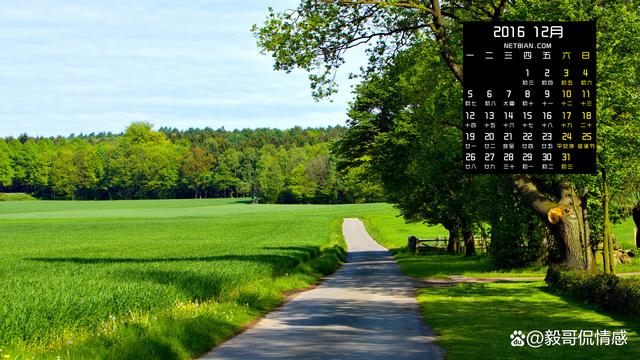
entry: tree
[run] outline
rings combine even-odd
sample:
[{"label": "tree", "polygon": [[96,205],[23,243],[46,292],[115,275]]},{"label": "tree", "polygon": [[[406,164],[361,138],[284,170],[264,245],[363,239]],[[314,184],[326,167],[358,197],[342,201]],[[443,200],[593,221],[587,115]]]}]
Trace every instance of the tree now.
[{"label": "tree", "polygon": [[250,194],[253,203],[257,202],[259,186],[257,175],[259,152],[253,147],[246,147],[241,153],[239,174],[242,180],[241,187],[243,193]]},{"label": "tree", "polygon": [[46,195],[49,183],[49,174],[51,161],[55,153],[52,141],[45,139],[37,142],[33,139],[27,139],[24,143],[17,141],[12,142],[12,160],[14,171],[15,187],[18,191],[25,192],[30,192],[35,194]]},{"label": "tree", "polygon": [[198,198],[202,196],[200,192],[205,185],[210,182],[211,172],[214,160],[212,156],[205,153],[203,149],[197,146],[193,146],[185,154],[182,160],[181,169],[181,178],[188,188],[194,191],[194,197]]},{"label": "tree", "polygon": [[[461,21],[478,20],[598,20],[599,65],[606,62],[603,58],[613,59],[626,58],[633,55],[618,52],[615,42],[609,42],[602,36],[604,29],[600,27],[601,19],[605,25],[617,21],[620,27],[636,29],[639,23],[636,3],[622,0],[609,2],[591,1],[577,3],[562,1],[509,2],[505,1],[450,1],[443,3],[437,0],[426,1],[342,0],[318,2],[310,0],[302,0],[297,9],[276,13],[272,9],[263,27],[253,27],[260,46],[273,55],[275,69],[289,71],[297,67],[309,72],[314,97],[324,97],[334,92],[335,71],[344,63],[344,53],[351,48],[364,44],[370,44],[368,50],[370,57],[365,76],[383,68],[404,49],[421,42],[430,43],[459,83],[463,82],[463,73],[460,65],[461,53]],[[534,177],[519,174],[512,177],[513,183],[521,195],[555,235],[561,253],[554,263],[576,269],[595,269],[595,262],[588,237],[584,207],[576,187],[576,178],[569,176]],[[638,90],[633,84],[622,84],[628,90],[616,92],[625,93]],[[598,109],[600,113],[605,112],[613,105],[606,103]],[[550,221],[551,214],[563,214]],[[629,40],[638,43],[637,37]],[[619,17],[621,10],[626,16]],[[615,38],[618,34],[608,34]]]},{"label": "tree", "polygon": [[637,121],[640,117],[640,95],[637,90],[640,86],[640,79],[638,75],[640,60],[640,30],[638,9],[634,12],[623,6],[619,6],[616,18],[604,16],[600,18],[598,25],[600,30],[599,35],[608,45],[602,50],[620,55],[616,56],[606,56],[598,63],[598,136],[599,144],[598,148],[599,166],[602,180],[604,213],[603,240],[605,251],[605,272],[615,272],[616,261],[610,223],[610,213],[611,197],[619,197],[626,189],[624,182],[639,168],[638,149],[640,149],[640,125]]},{"label": "tree", "polygon": [[74,165],[74,153],[72,149],[68,148],[60,148],[52,164],[52,167],[50,175],[50,181],[53,192],[53,198],[61,197],[74,199],[76,191],[76,182],[74,178],[77,171]]},{"label": "tree", "polygon": [[75,169],[75,171],[73,179],[75,187],[84,199],[92,198],[96,193],[96,188],[104,173],[104,169],[103,164],[94,146],[82,141],[77,141],[73,149],[74,153],[72,162]]},{"label": "tree", "polygon": [[262,149],[258,164],[257,178],[260,190],[261,198],[268,202],[275,202],[278,200],[279,196],[285,188],[285,180],[284,163],[286,159],[286,154],[282,148],[277,149],[272,146],[268,146]]},{"label": "tree", "polygon": [[12,185],[14,173],[13,168],[11,162],[11,155],[9,146],[7,145],[5,141],[0,141],[0,187],[8,187]]},{"label": "tree", "polygon": [[339,187],[341,202],[365,203],[370,202],[382,202],[386,200],[384,196],[384,191],[377,176],[372,168],[370,158],[364,157],[357,159],[359,165],[355,166],[347,166],[338,170],[340,175],[339,180],[341,183]]},{"label": "tree", "polygon": [[139,122],[129,126],[120,140],[118,146],[111,155],[107,168],[110,179],[109,183],[111,188],[116,188],[122,198],[152,198],[163,197],[175,187],[178,177],[178,163],[177,152],[174,145],[168,141],[163,133],[153,131],[151,123]]},{"label": "tree", "polygon": [[218,159],[218,162],[214,170],[213,180],[218,191],[222,191],[225,197],[229,196],[233,197],[238,195],[238,190],[241,185],[241,181],[238,176],[240,167],[240,153],[233,148],[229,148],[222,153]]}]

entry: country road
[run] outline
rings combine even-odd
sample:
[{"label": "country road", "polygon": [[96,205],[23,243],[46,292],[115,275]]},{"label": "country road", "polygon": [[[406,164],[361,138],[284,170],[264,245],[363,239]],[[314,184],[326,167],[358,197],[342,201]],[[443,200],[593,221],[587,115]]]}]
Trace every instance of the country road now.
[{"label": "country road", "polygon": [[361,221],[357,219],[344,219],[343,232],[349,249],[346,263],[317,287],[299,294],[281,307],[267,315],[252,328],[222,344],[206,355],[202,359],[347,359],[443,359],[443,351],[432,343],[434,336],[422,321],[414,295],[414,283],[402,273],[397,264],[386,249],[375,242],[366,231]]}]

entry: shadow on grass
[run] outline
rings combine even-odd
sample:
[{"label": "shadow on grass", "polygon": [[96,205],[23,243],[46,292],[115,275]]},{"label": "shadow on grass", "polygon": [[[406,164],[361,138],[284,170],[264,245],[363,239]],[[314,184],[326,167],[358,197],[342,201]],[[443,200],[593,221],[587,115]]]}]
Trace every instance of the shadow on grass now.
[{"label": "shadow on grass", "polygon": [[66,257],[53,257],[25,258],[24,260],[43,262],[60,263],[91,264],[107,264],[130,263],[155,263],[178,262],[205,262],[232,261],[266,263],[280,266],[285,265],[295,265],[304,260],[309,258],[301,254],[291,254],[287,255],[267,254],[262,255],[256,254],[254,255],[225,255],[213,256],[191,257],[146,258],[112,258],[108,257],[104,258]]},{"label": "shadow on grass", "polygon": [[140,282],[150,282],[164,285],[168,285],[177,289],[186,297],[192,300],[205,301],[219,297],[225,287],[234,282],[230,276],[219,272],[197,273],[189,271],[138,270],[131,269],[120,271],[118,276],[127,283],[131,281]]},{"label": "shadow on grass", "polygon": [[252,199],[248,198],[243,198],[230,202],[230,203],[247,204],[254,204]]},{"label": "shadow on grass", "polygon": [[275,250],[279,252],[285,252],[289,253],[293,252],[297,258],[301,258],[303,260],[309,260],[318,257],[321,253],[320,247],[316,246],[278,246],[276,247],[261,247],[261,249],[268,250]]},{"label": "shadow on grass", "polygon": [[[624,358],[632,354],[639,354],[640,339],[638,335],[640,324],[635,320],[609,316],[591,306],[558,297],[548,292],[545,283],[505,283],[486,284],[460,284],[452,287],[424,288],[419,291],[418,296],[426,320],[440,335],[438,343],[447,350],[448,358],[455,359],[537,358],[552,359],[565,359],[590,357],[607,358]],[[527,333],[536,329],[544,334],[546,330],[604,330],[612,331],[622,329],[629,331],[629,343],[625,346],[579,346],[579,342],[574,346],[543,346],[539,348],[523,347],[511,347],[510,336],[516,329]]]},{"label": "shadow on grass", "polygon": [[622,313],[605,309],[598,305],[583,299],[574,296],[570,294],[559,291],[550,286],[544,286],[540,290],[552,296],[556,296],[573,305],[582,307],[586,309],[591,309],[594,311],[622,322],[630,322],[634,324],[636,332],[640,335],[640,317],[629,316]]}]

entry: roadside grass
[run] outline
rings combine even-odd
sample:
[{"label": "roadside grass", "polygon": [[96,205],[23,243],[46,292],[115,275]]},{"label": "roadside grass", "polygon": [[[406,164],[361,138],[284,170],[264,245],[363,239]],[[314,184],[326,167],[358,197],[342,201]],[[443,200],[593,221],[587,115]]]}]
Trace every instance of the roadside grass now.
[{"label": "roadside grass", "polygon": [[341,231],[342,218],[394,211],[389,204],[330,206],[249,205],[243,200],[160,200],[152,201],[76,202],[5,202],[0,204],[0,273],[2,277],[0,284],[0,355],[15,359],[36,358],[185,359],[200,355],[281,303],[288,292],[306,288],[337,268],[344,256],[344,242]]},{"label": "roadside grass", "polygon": [[[492,283],[461,283],[453,286],[423,287],[418,290],[417,297],[424,318],[438,336],[437,343],[445,349],[448,359],[557,359],[592,358],[612,359],[640,357],[640,320],[608,313],[586,303],[555,293],[542,281],[499,281]],[[484,256],[465,257],[461,255],[451,255],[438,251],[431,251],[416,255],[406,250],[406,236],[419,235],[440,230],[417,224],[402,224],[402,220],[390,213],[367,215],[364,220],[367,229],[374,239],[392,250],[403,272],[419,279],[437,279],[453,275],[487,278],[494,277],[544,277],[547,267],[534,267],[527,269],[499,271],[495,269],[488,258]],[[510,335],[517,329],[526,333],[536,330],[544,333],[548,330],[590,330],[627,331],[628,345],[618,346],[579,346],[579,342],[574,346],[512,347]]]},{"label": "roadside grass", "polygon": [[[446,350],[448,359],[568,359],[591,358],[610,359],[637,358],[640,353],[639,321],[615,317],[603,313],[591,306],[550,293],[544,282],[529,282],[467,283],[449,287],[424,288],[419,291],[417,297],[426,320],[439,336],[437,342]],[[548,346],[543,344],[540,348],[525,347],[512,347],[510,335],[518,329],[526,334],[535,330],[544,333],[550,330],[578,330],[592,330],[627,331],[627,345],[617,346],[580,346],[580,340],[576,340],[575,346],[565,345]]]}]

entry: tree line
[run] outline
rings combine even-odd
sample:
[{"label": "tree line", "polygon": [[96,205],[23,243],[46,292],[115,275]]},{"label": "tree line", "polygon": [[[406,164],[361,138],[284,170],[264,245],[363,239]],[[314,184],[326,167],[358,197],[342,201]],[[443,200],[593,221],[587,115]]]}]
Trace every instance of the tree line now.
[{"label": "tree line", "polygon": [[134,122],[121,134],[104,133],[63,137],[46,137],[34,138],[24,134],[19,137],[0,140],[0,192],[19,192],[28,193],[42,199],[98,200],[113,199],[203,198],[212,197],[251,197],[254,202],[281,203],[336,203],[382,201],[381,188],[373,179],[363,179],[362,169],[337,172],[335,156],[331,152],[332,143],[346,130],[341,127],[306,129],[298,127],[286,130],[264,129],[226,131],[222,129],[191,129],[183,131],[169,128],[161,128],[156,132],[148,122]]}]

